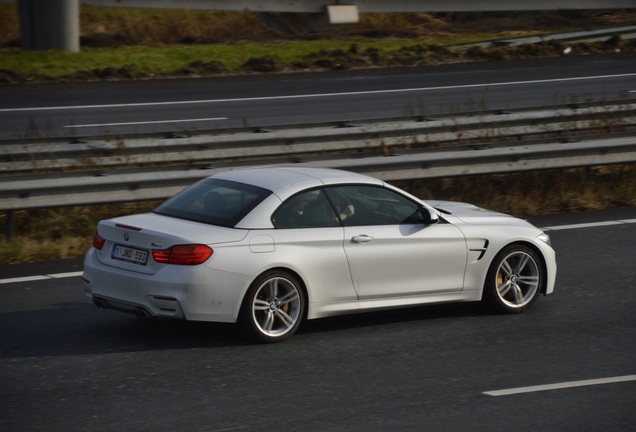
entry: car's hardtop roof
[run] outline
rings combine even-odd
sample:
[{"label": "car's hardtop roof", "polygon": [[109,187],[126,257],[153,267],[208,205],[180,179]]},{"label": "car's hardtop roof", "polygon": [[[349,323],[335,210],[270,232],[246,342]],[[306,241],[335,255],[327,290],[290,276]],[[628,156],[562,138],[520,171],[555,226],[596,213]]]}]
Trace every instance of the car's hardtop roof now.
[{"label": "car's hardtop roof", "polygon": [[220,179],[244,183],[268,189],[278,195],[287,196],[303,189],[325,185],[348,183],[381,185],[385,184],[380,180],[364,175],[347,171],[327,168],[299,167],[262,167],[232,170],[213,175],[212,178]]}]

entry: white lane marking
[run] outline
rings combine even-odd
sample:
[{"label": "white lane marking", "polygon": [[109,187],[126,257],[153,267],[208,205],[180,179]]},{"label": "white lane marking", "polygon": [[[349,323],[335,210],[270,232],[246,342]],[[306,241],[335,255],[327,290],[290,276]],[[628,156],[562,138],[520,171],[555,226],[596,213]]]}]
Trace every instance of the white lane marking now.
[{"label": "white lane marking", "polygon": [[83,272],[79,271],[80,272],[70,272],[53,274],[46,275],[54,279],[68,278],[73,277],[77,277],[81,276]]},{"label": "white lane marking", "polygon": [[31,276],[12,278],[4,279],[0,279],[0,284],[20,283],[37,281],[46,280],[68,278],[73,277],[77,277],[81,276],[83,272],[69,272],[65,273],[61,273],[42,275]]},{"label": "white lane marking", "polygon": [[5,112],[16,112],[61,110],[132,107],[140,107],[174,105],[193,104],[204,104],[238,102],[253,101],[263,101],[327,97],[365,95],[396,93],[414,92],[489,87],[496,87],[561,82],[609,79],[636,76],[636,73],[579,77],[538,80],[519,81],[495,83],[488,83],[446,86],[399,89],[378,90],[334,93],[310,94],[279,96],[274,96],[239,98],[181,101],[157,102],[131,103],[100,105],[62,106],[42,107],[18,108],[10,108],[0,109],[0,113]]},{"label": "white lane marking", "polygon": [[626,219],[628,220],[607,221],[588,223],[565,225],[546,227],[541,228],[542,230],[549,231],[554,231],[574,229],[585,228],[590,228],[608,226],[628,224],[636,223],[636,219]]},{"label": "white lane marking", "polygon": [[605,384],[626,382],[631,381],[636,381],[636,375],[623,376],[597,379],[593,379],[567,382],[523,387],[489,391],[483,392],[483,394],[495,397],[537,392],[562,389]]},{"label": "white lane marking", "polygon": [[[73,277],[78,277],[82,275],[82,272],[70,272],[68,273],[64,273],[41,275],[23,277],[4,279],[0,279],[0,285],[3,284],[27,282]],[[626,224],[636,223],[636,219],[625,219],[627,220],[609,221],[599,222],[557,226],[539,228],[546,231],[554,231],[581,228],[589,228],[603,226],[608,226]]]},{"label": "white lane marking", "polygon": [[187,119],[162,120],[158,121],[129,122],[113,123],[91,124],[77,125],[65,125],[64,128],[82,128],[91,127],[114,126],[141,125],[152,124],[174,123],[187,122],[193,122],[214,121],[227,120],[227,117],[218,117],[216,118]]}]

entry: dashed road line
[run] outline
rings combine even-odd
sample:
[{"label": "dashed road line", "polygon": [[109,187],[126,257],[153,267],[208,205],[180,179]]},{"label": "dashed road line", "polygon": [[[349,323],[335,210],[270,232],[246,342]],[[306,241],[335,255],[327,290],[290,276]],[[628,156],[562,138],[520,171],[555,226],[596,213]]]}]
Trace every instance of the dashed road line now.
[{"label": "dashed road line", "polygon": [[228,120],[228,117],[217,117],[213,118],[187,119],[175,119],[171,120],[151,121],[128,122],[112,123],[91,124],[73,125],[65,125],[64,128],[83,128],[94,127],[117,126],[144,125],[153,124],[175,123],[192,122],[218,121],[223,120]]},{"label": "dashed road line", "polygon": [[589,223],[585,223],[565,225],[561,225],[549,227],[545,227],[541,228],[542,230],[549,231],[567,230],[572,229],[587,228],[602,227],[607,226],[627,224],[631,224],[636,223],[636,219],[626,219],[628,220],[606,221]]},{"label": "dashed road line", "polygon": [[514,86],[520,85],[597,80],[603,80],[636,76],[636,72],[621,74],[543,79],[506,82],[497,82],[442,86],[411,88],[359,91],[328,93],[287,95],[219,99],[199,100],[189,100],[154,102],[122,103],[98,105],[58,106],[13,108],[0,108],[0,113],[9,112],[48,111],[61,110],[77,110],[111,108],[139,107],[202,104],[228,103],[235,102],[246,102],[301,99],[333,97],[348,97],[352,96],[394,93],[410,93],[471,88],[484,88]]},{"label": "dashed road line", "polygon": [[75,277],[80,277],[82,274],[81,270],[80,272],[70,272],[53,274],[39,275],[11,278],[4,279],[0,279],[0,285],[4,284],[17,283],[31,282],[38,281],[55,279],[59,279]]},{"label": "dashed road line", "polygon": [[636,375],[628,375],[624,376],[575,381],[523,387],[497,390],[483,392],[483,394],[496,397],[538,392],[544,391],[557,390],[570,388],[617,383],[636,381]]}]

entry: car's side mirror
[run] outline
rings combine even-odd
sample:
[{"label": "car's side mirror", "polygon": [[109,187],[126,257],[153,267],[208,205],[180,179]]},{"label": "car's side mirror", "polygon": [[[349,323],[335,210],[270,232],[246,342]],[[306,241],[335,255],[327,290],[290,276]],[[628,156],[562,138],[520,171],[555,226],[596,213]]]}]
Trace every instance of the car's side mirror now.
[{"label": "car's side mirror", "polygon": [[435,210],[431,208],[425,206],[421,206],[421,211],[426,220],[429,225],[433,225],[439,223],[439,216]]}]

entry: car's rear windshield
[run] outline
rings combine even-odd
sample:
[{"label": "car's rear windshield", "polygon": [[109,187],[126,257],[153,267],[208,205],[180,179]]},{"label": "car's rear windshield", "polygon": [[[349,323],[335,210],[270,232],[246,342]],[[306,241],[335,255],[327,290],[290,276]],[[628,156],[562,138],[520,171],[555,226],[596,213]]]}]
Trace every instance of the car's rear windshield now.
[{"label": "car's rear windshield", "polygon": [[161,204],[155,209],[153,213],[204,223],[229,227],[233,227],[268,196],[273,192],[251,185],[230,181],[208,178],[193,185]]}]

